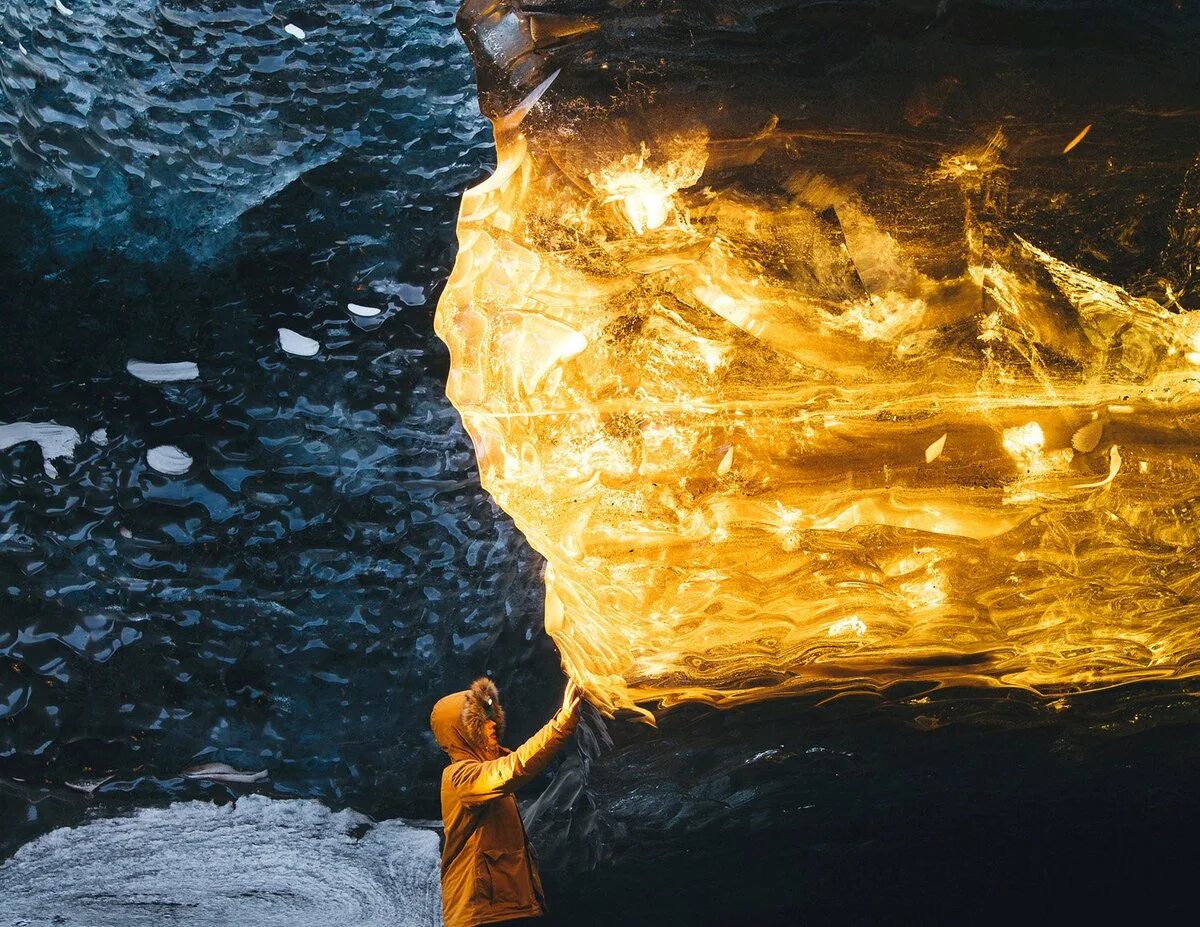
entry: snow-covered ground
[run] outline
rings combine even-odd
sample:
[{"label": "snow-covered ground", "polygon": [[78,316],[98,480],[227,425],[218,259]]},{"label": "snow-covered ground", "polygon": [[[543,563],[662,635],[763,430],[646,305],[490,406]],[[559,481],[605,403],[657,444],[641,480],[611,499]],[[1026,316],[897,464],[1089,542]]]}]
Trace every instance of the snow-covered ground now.
[{"label": "snow-covered ground", "polygon": [[154,927],[166,923],[191,927],[351,927],[433,927],[440,924],[439,843],[436,832],[396,821],[377,823],[353,811],[334,812],[312,800],[274,800],[253,794],[239,800],[234,808],[193,801],[56,830],[22,847],[0,870],[0,923],[5,927],[31,927],[52,924],[68,927]]}]

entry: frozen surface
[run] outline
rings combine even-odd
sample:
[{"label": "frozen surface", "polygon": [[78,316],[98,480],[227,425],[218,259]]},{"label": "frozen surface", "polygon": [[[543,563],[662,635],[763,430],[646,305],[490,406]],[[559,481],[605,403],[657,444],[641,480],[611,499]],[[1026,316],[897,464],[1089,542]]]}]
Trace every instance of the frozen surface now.
[{"label": "frozen surface", "polygon": [[36,443],[41,448],[44,473],[52,479],[57,477],[58,472],[52,461],[59,458],[71,459],[80,440],[79,433],[73,428],[52,423],[40,422],[17,422],[8,424],[0,424],[0,451],[28,442]]},{"label": "frozen surface", "polygon": [[[444,395],[445,357],[431,331],[432,300],[453,258],[453,216],[460,192],[490,166],[490,129],[477,110],[469,55],[454,31],[455,2],[107,2],[67,0],[69,19],[46,2],[0,0],[0,307],[6,328],[0,375],[0,420],[6,427],[0,478],[0,855],[82,813],[68,782],[111,776],[93,795],[106,812],[218,794],[228,783],[180,778],[179,771],[209,762],[270,774],[255,790],[360,809],[378,818],[432,816],[441,754],[426,737],[428,708],[437,696],[489,669],[515,688],[512,704],[533,726],[557,698],[554,650],[540,634],[539,564],[477,484],[469,443]],[[320,342],[320,354],[302,360],[280,350],[280,327]],[[160,473],[159,447],[175,447],[193,459],[185,473]],[[47,473],[40,438],[53,452],[88,434]],[[348,313],[347,304],[405,307],[365,319]],[[303,44],[283,31],[289,22],[306,31]]]},{"label": "frozen surface", "polygon": [[183,474],[192,466],[193,460],[191,456],[177,447],[170,445],[152,447],[147,453],[147,460],[152,468],[164,474],[175,475]]},{"label": "frozen surface", "polygon": [[350,811],[336,813],[312,800],[277,800],[252,795],[230,807],[190,801],[54,831],[25,846],[0,869],[0,896],[5,899],[0,921],[7,927],[32,927],[49,924],[83,927],[152,927],[166,923],[196,927],[235,924],[245,927],[327,927],[338,924],[372,927],[434,927],[440,923],[438,834],[394,820],[378,824]]},{"label": "frozen surface", "polygon": [[281,347],[286,352],[297,356],[308,357],[315,356],[320,350],[320,342],[287,328],[280,328],[278,334]]},{"label": "frozen surface", "polygon": [[126,365],[128,372],[138,379],[152,383],[175,382],[198,379],[199,374],[197,363],[191,362],[156,363],[134,360],[130,360]]},{"label": "frozen surface", "polygon": [[[0,453],[0,857],[57,826],[152,805],[254,792],[358,809],[377,819],[435,817],[442,757],[426,731],[433,700],[488,670],[504,688],[514,743],[554,709],[562,683],[557,654],[543,632],[541,562],[480,487],[473,449],[445,395],[447,354],[432,334],[431,311],[455,257],[453,224],[462,191],[486,176],[494,156],[450,0],[357,2],[66,0],[70,18],[41,2],[0,0],[0,278],[6,342],[0,370],[0,422],[57,422],[91,438],[47,480],[40,447],[27,440]],[[904,921],[903,904],[965,908],[980,881],[1018,891],[1054,878],[1079,902],[1078,874],[1107,872],[1121,858],[1123,884],[1176,885],[1160,822],[1194,822],[1200,752],[1194,699],[1147,690],[1097,695],[1093,713],[1005,699],[972,702],[905,689],[876,704],[780,702],[736,712],[668,715],[658,730],[617,723],[618,746],[594,761],[588,777],[562,777],[533,835],[557,912],[573,925],[629,923],[628,898],[654,923],[769,924],[771,903],[803,907],[788,923]],[[704,16],[735,36],[729,46],[754,55],[746,9],[698,2],[686,70],[720,46]],[[204,377],[152,388],[126,371],[128,359],[198,360]],[[196,457],[187,474],[166,478],[147,465],[147,448],[173,444]],[[269,775],[253,785],[182,777],[181,771],[212,762]],[[321,341],[321,354],[302,363],[279,349],[281,326]],[[1058,31],[1052,58],[1068,68],[1091,53]],[[871,16],[923,6],[961,16],[977,4],[870,4]],[[77,868],[115,865],[102,851],[75,846]],[[569,71],[565,69],[525,119],[535,127]],[[828,56],[816,39],[795,47],[822,73]],[[1099,122],[1072,157],[1114,136]],[[1055,159],[1082,122],[1053,130]],[[374,319],[351,316],[347,304],[389,308]],[[538,75],[508,101],[514,107],[537,89]],[[303,44],[283,31],[289,21],[307,32]],[[1073,830],[1063,795],[1082,809]],[[870,37],[861,22],[839,35]]]}]

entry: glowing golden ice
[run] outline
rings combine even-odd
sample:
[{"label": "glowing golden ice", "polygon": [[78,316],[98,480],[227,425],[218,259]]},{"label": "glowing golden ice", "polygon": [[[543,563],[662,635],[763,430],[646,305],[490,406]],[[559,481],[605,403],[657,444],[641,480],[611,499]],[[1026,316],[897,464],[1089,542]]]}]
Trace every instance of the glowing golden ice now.
[{"label": "glowing golden ice", "polygon": [[[901,679],[1026,687],[1048,692],[1197,673],[1199,569],[1195,562],[1200,322],[1080,271],[1022,238],[982,236],[968,207],[969,272],[953,281],[928,279],[878,218],[826,184],[802,178],[779,196],[700,186],[707,152],[704,138],[679,139],[660,150],[615,152],[604,169],[568,179],[551,160],[532,157],[519,125],[499,123],[496,174],[464,196],[459,225],[460,255],[438,310],[437,330],[452,352],[448,390],[475,444],[483,483],[546,559],[546,621],[571,675],[606,710],[691,699],[727,704],[811,689],[873,688]],[[1004,146],[999,134],[985,149],[945,160],[928,182],[959,185],[970,206]]]}]

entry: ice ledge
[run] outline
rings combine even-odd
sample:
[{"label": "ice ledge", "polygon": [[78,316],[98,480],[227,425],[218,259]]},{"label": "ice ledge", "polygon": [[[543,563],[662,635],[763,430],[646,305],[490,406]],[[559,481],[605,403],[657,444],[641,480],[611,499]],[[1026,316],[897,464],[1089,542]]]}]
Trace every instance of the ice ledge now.
[{"label": "ice ledge", "polygon": [[262,927],[328,927],[332,925],[420,927],[440,926],[439,841],[435,832],[396,821],[378,823],[352,811],[334,813],[316,801],[246,796],[233,807],[192,801],[56,830],[22,847],[0,870],[1,925],[14,927],[50,924],[81,927],[155,927],[169,921],[172,925]]}]

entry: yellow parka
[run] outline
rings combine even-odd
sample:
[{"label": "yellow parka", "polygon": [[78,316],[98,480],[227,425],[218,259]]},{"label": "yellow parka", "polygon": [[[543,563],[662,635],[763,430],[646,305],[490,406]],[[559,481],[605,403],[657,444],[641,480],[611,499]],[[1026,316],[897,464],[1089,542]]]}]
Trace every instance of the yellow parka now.
[{"label": "yellow parka", "polygon": [[571,735],[578,716],[562,711],[514,752],[501,748],[499,757],[490,753],[484,731],[486,720],[496,721],[497,737],[503,734],[504,717],[495,684],[483,677],[465,691],[446,696],[435,704],[430,721],[434,736],[453,762],[442,772],[441,803],[444,826],[442,861],[442,905],[445,927],[471,927],[505,920],[542,916],[545,912],[545,900],[535,858],[526,836],[513,793],[536,776]]}]

